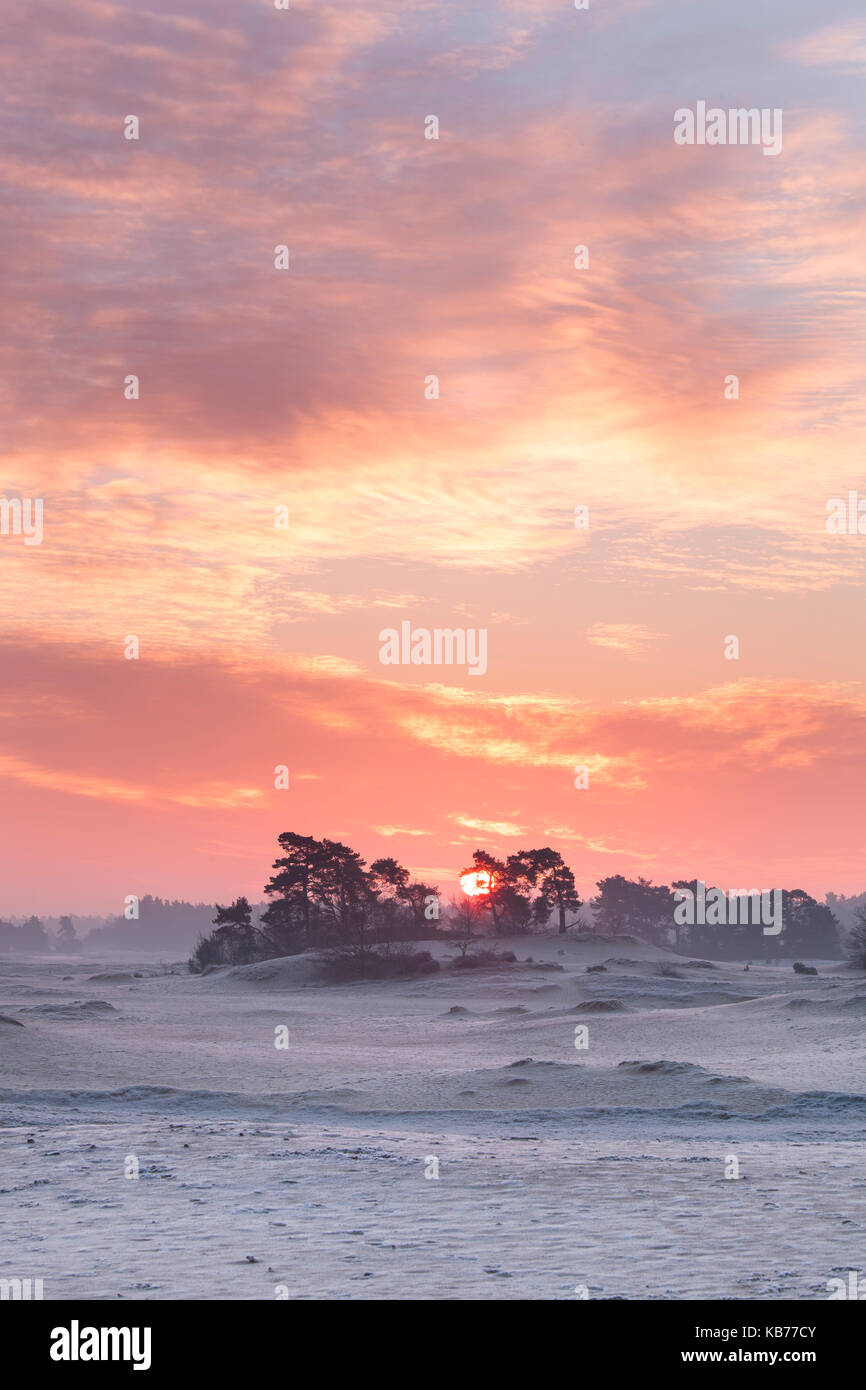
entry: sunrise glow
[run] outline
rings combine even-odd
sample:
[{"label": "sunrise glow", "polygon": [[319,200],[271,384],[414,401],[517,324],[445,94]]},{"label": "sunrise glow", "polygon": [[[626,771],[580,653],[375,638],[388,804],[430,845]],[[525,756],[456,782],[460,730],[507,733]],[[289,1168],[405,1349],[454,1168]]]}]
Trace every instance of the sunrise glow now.
[{"label": "sunrise glow", "polygon": [[460,878],[461,887],[466,895],[472,897],[484,896],[490,893],[492,885],[492,875],[486,870],[463,873]]}]

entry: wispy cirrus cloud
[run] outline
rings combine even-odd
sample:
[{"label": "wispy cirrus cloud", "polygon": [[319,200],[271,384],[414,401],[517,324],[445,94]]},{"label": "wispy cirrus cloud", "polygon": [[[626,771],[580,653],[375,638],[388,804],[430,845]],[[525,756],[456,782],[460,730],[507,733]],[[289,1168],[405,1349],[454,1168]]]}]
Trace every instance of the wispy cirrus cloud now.
[{"label": "wispy cirrus cloud", "polygon": [[449,817],[453,822],[468,831],[494,836],[498,839],[525,836],[527,828],[511,821],[489,821],[463,814],[454,813]]},{"label": "wispy cirrus cloud", "polygon": [[653,631],[644,626],[635,624],[621,624],[595,623],[587,631],[587,641],[596,646],[622,652],[631,656],[640,656],[651,643],[662,639],[664,635]]},{"label": "wispy cirrus cloud", "polygon": [[845,22],[828,25],[802,38],[784,42],[779,49],[782,58],[807,66],[826,66],[847,69],[860,74],[866,72],[866,21],[861,17]]}]

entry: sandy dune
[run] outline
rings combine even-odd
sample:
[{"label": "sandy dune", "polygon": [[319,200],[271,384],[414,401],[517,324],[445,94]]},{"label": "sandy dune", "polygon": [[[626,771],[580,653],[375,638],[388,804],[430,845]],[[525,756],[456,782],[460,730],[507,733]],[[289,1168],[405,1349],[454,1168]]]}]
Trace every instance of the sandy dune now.
[{"label": "sandy dune", "polygon": [[[0,960],[0,1056],[0,1199],[4,1231],[0,1275],[44,1278],[47,1297],[382,1297],[565,1298],[584,1284],[592,1297],[826,1298],[826,1282],[839,1271],[866,1267],[866,1078],[863,1067],[866,978],[838,965],[821,965],[818,977],[796,976],[789,967],[694,962],[629,938],[529,938],[496,943],[519,963],[459,972],[446,945],[431,947],[444,968],[419,979],[322,985],[320,961],[304,956],[195,977],[150,960]],[[588,1047],[575,1048],[575,1029],[588,1028]],[[732,1156],[739,1161],[740,1180],[725,1178]],[[286,1027],[290,1046],[278,1049],[275,1030]],[[124,1176],[130,1156],[138,1161],[138,1179]]]}]

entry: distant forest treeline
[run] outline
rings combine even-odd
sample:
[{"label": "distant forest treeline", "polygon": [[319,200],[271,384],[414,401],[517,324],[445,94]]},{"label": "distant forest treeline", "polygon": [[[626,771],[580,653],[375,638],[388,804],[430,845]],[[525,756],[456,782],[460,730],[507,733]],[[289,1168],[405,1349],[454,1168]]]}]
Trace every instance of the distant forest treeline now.
[{"label": "distant forest treeline", "polygon": [[104,948],[154,951],[161,950],[181,955],[190,949],[198,936],[212,925],[215,907],[211,904],[195,904],[145,895],[139,901],[137,919],[128,919],[122,914],[105,918],[65,915],[58,918],[32,916],[20,922],[0,920],[0,952],[97,952]]},{"label": "distant forest treeline", "polygon": [[460,939],[541,931],[595,931],[608,935],[629,934],[688,953],[717,959],[836,958],[844,956],[851,931],[861,931],[866,912],[866,892],[853,896],[829,894],[823,905],[798,888],[782,893],[782,933],[765,936],[761,922],[677,924],[675,891],[696,886],[695,880],[675,880],[671,886],[615,875],[597,881],[597,893],[584,903],[576,890],[574,875],[558,851],[548,848],[521,851],[503,860],[477,849],[465,870],[483,890],[475,898],[459,892],[444,904],[436,887],[413,879],[393,857],[367,864],[355,851],[338,842],[287,832],[279,837],[280,853],[264,891],[266,900],[253,906],[242,896],[229,906],[170,901],[148,895],[140,899],[137,918],[55,918],[0,921],[0,952],[99,952],[102,948],[186,953],[194,947],[193,966],[246,963],[318,947],[358,954],[396,940],[422,940],[444,935]]}]

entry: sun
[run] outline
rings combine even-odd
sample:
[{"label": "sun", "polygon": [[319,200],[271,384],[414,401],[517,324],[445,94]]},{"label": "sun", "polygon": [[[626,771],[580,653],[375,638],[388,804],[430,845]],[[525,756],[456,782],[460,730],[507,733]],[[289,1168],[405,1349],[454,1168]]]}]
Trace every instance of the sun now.
[{"label": "sun", "polygon": [[475,897],[489,894],[493,885],[492,875],[486,870],[479,870],[465,873],[460,876],[461,887],[468,896]]}]

